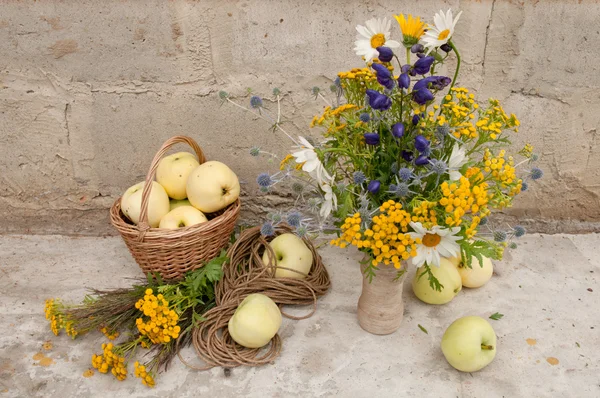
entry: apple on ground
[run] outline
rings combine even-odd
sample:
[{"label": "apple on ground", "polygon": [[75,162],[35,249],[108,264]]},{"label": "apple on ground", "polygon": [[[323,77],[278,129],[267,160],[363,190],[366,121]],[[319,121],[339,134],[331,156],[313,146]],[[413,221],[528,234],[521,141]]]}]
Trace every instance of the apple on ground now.
[{"label": "apple on ground", "polygon": [[[162,186],[153,180],[148,203],[148,222],[151,227],[158,227],[162,217],[168,213],[170,208],[168,195]],[[141,210],[142,194],[145,182],[140,182],[126,190],[121,199],[121,209],[125,216],[137,225],[139,222]]]},{"label": "apple on ground", "polygon": [[477,316],[467,316],[454,321],[447,329],[444,334],[441,343],[441,348],[444,355],[449,364],[460,371],[467,372],[474,372],[480,370],[492,362],[496,354],[496,335],[492,327],[489,322],[482,318]]},{"label": "apple on ground", "polygon": [[169,197],[180,200],[187,198],[186,188],[188,177],[193,170],[199,166],[199,162],[194,155],[188,152],[179,152],[165,157],[160,160],[156,172],[156,180],[163,186]]},{"label": "apple on ground", "polygon": [[166,214],[160,221],[159,228],[174,229],[182,227],[186,227],[206,222],[208,221],[205,215],[197,209],[191,206],[180,206]]},{"label": "apple on ground", "polygon": [[[285,233],[278,236],[271,241],[268,245],[274,250],[276,264],[275,277],[280,278],[285,277],[289,278],[304,279],[310,271],[313,261],[313,254],[301,238],[291,233]],[[262,258],[264,265],[270,265],[269,257],[269,253],[266,249]],[[291,270],[279,268],[280,267],[290,268]]]},{"label": "apple on ground", "polygon": [[443,287],[441,292],[434,289],[430,286],[427,274],[420,276],[423,272],[423,269],[418,269],[412,281],[412,287],[415,294],[421,301],[430,304],[445,304],[451,301],[458,293],[462,288],[462,284],[460,276],[455,266],[447,258],[440,258],[440,267],[430,265],[431,272],[438,280]]},{"label": "apple on ground", "polygon": [[472,256],[471,269],[461,260],[455,262],[462,281],[462,286],[470,288],[478,288],[486,284],[491,278],[493,274],[493,265],[490,258],[482,256],[483,263],[480,263],[478,259]]},{"label": "apple on ground", "polygon": [[266,295],[256,293],[249,295],[240,303],[235,312],[228,322],[228,331],[234,341],[243,346],[249,348],[259,348],[267,345],[272,338],[277,334],[282,322],[282,318],[281,313],[276,303]]},{"label": "apple on ground", "polygon": [[234,172],[226,165],[217,161],[209,161],[199,166],[193,170],[188,179],[186,189],[188,199],[193,206],[205,213],[213,213],[226,207],[238,199],[240,191],[240,186],[238,178]]},{"label": "apple on ground", "polygon": [[188,199],[184,199],[180,200],[172,199],[170,201],[170,209],[171,211],[178,207],[185,206],[192,206]]}]

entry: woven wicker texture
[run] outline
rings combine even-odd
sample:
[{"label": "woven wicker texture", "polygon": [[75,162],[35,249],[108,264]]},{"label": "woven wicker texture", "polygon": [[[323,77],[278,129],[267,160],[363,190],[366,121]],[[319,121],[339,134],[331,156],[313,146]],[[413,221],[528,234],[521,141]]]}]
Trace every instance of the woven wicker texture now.
[{"label": "woven wicker texture", "polygon": [[[285,305],[312,305],[312,309],[308,314],[301,316],[293,316],[282,311],[283,316],[296,320],[308,318],[316,311],[317,297],[324,295],[330,287],[330,281],[328,273],[322,262],[321,258],[310,240],[304,239],[305,243],[313,253],[313,264],[306,279],[282,278],[274,278],[275,254],[264,237],[260,233],[259,226],[243,231],[228,252],[229,261],[223,265],[223,277],[217,284],[215,289],[217,306],[203,315],[204,320],[193,329],[192,342],[198,356],[206,365],[198,367],[190,364],[179,355],[182,362],[193,369],[206,370],[216,366],[221,366],[227,368],[236,367],[241,365],[256,366],[272,362],[281,353],[282,343],[280,336],[276,334],[268,346],[260,349],[249,349],[236,344],[228,333],[228,322],[238,306],[245,297],[253,293],[261,293],[268,296],[281,307]],[[281,226],[276,229],[276,235],[292,231],[288,226]],[[269,254],[269,265],[262,262],[262,254],[266,249]]]},{"label": "woven wicker texture", "polygon": [[204,223],[176,229],[152,228],[148,225],[147,218],[150,192],[158,164],[162,158],[173,145],[183,142],[193,148],[201,165],[206,159],[202,150],[192,138],[183,136],[174,136],[165,142],[155,156],[147,175],[142,195],[142,204],[139,224],[135,225],[128,220],[121,211],[120,205],[121,197],[116,200],[110,210],[111,223],[118,230],[132,255],[144,273],[159,273],[163,279],[171,281],[181,279],[187,271],[193,270],[202,266],[209,260],[217,256],[223,248],[227,246],[240,213],[240,199],[218,213],[206,214],[209,221]]}]

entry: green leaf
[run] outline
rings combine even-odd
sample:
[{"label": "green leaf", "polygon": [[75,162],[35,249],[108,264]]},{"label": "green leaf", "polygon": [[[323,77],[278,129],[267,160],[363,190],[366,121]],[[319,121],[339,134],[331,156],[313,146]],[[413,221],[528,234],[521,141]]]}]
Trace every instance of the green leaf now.
[{"label": "green leaf", "polygon": [[497,312],[493,314],[488,318],[495,320],[500,320],[504,315]]},{"label": "green leaf", "polygon": [[464,266],[472,269],[472,258],[475,257],[479,262],[480,266],[483,266],[483,256],[493,259],[499,260],[500,258],[498,250],[499,246],[497,244],[487,241],[482,240],[478,240],[471,242],[465,240],[460,243],[461,247],[461,254],[463,261]]},{"label": "green leaf", "polygon": [[432,289],[437,291],[440,292],[442,291],[444,287],[439,281],[433,274],[429,265],[425,263],[423,266],[424,270],[421,274],[419,274],[418,278],[419,280],[422,276],[427,275],[428,276],[429,284]]},{"label": "green leaf", "polygon": [[418,326],[421,330],[423,332],[426,334],[428,334],[428,332],[422,325],[418,324]]},{"label": "green leaf", "polygon": [[576,344],[579,349],[580,347],[580,345],[577,341]]}]

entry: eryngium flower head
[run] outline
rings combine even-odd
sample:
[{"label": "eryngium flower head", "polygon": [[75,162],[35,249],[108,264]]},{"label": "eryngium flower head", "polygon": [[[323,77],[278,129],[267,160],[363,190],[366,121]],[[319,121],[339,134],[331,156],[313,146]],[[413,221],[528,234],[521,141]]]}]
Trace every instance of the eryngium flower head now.
[{"label": "eryngium flower head", "polygon": [[255,146],[256,147],[252,147],[249,152],[251,156],[256,157],[260,155],[260,148]]},{"label": "eryngium flower head", "polygon": [[262,173],[260,174],[259,174],[256,180],[259,186],[264,187],[268,187],[272,185],[273,184],[273,180],[272,179],[268,173]]},{"label": "eryngium flower head", "polygon": [[507,236],[506,232],[502,231],[494,231],[493,236],[495,241],[498,242],[503,242],[506,240]]},{"label": "eryngium flower head", "polygon": [[403,181],[408,181],[412,178],[413,174],[411,170],[405,167],[399,170],[398,173],[399,178]]},{"label": "eryngium flower head", "polygon": [[260,230],[261,234],[262,235],[266,237],[273,236],[275,232],[274,228],[271,222],[266,222],[261,226]]},{"label": "eryngium flower head", "polygon": [[263,103],[262,99],[258,96],[252,96],[250,100],[250,104],[251,108],[256,109],[263,107]]},{"label": "eryngium flower head", "polygon": [[355,171],[353,175],[353,179],[354,183],[359,185],[365,182],[366,181],[366,177],[364,173],[361,171]]},{"label": "eryngium flower head", "polygon": [[513,227],[515,237],[522,237],[526,232],[525,228],[522,226],[518,225]]},{"label": "eryngium flower head", "polygon": [[302,217],[301,213],[297,212],[298,211],[293,211],[288,214],[286,218],[288,224],[293,227],[297,227],[301,224]]},{"label": "eryngium flower head", "polygon": [[530,175],[533,180],[537,180],[543,177],[543,172],[540,168],[536,167],[535,167],[531,169]]},{"label": "eryngium flower head", "polygon": [[359,117],[359,118],[362,122],[366,123],[370,122],[371,118],[369,113],[361,113]]}]

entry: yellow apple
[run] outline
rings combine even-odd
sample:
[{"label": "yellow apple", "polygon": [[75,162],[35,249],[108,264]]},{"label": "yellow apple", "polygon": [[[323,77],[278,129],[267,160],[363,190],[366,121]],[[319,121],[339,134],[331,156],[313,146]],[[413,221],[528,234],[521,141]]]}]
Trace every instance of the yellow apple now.
[{"label": "yellow apple", "polygon": [[180,200],[187,198],[186,190],[186,186],[189,175],[195,168],[199,166],[199,163],[194,155],[188,152],[179,152],[165,157],[160,160],[156,172],[156,180],[163,186],[169,197]]},{"label": "yellow apple", "polygon": [[423,271],[421,268],[418,269],[412,281],[413,290],[416,296],[422,301],[429,304],[445,304],[451,301],[458,293],[462,288],[461,278],[455,266],[447,258],[440,258],[440,267],[430,265],[431,272],[443,286],[442,291],[439,292],[430,286],[427,273],[419,278]]},{"label": "yellow apple", "polygon": [[282,322],[282,318],[281,313],[276,303],[266,295],[256,293],[249,295],[240,303],[235,312],[228,322],[228,331],[234,341],[243,346],[249,348],[259,348],[265,346],[277,334]]},{"label": "yellow apple", "polygon": [[191,204],[188,199],[179,200],[171,199],[170,202],[170,210],[173,210],[178,207],[185,206],[191,206]]},{"label": "yellow apple", "polygon": [[[313,260],[313,254],[301,238],[291,233],[285,233],[278,236],[271,241],[269,245],[273,250],[275,254],[276,265],[278,266],[275,271],[275,277],[281,278],[282,277],[301,279],[306,278],[312,266]],[[264,265],[269,265],[269,256],[266,250],[262,258]],[[278,267],[283,267],[292,269],[299,272],[280,268]]]},{"label": "yellow apple", "polygon": [[483,266],[476,257],[472,257],[472,262],[471,264],[472,268],[467,267],[462,261],[457,268],[462,280],[462,285],[469,288],[477,288],[482,286],[488,282],[491,278],[493,273],[493,265],[491,259],[490,259],[482,255]]},{"label": "yellow apple", "polygon": [[188,179],[187,184],[187,195],[188,199],[193,206],[205,213],[213,213],[226,207],[238,199],[240,191],[240,186],[238,178],[234,172],[226,165],[217,161],[209,161],[199,166],[193,170]]},{"label": "yellow apple", "polygon": [[444,355],[449,364],[459,371],[466,372],[474,372],[480,370],[492,362],[496,354],[496,335],[492,327],[487,320],[477,316],[467,316],[454,321],[447,329],[444,334],[441,343],[441,348]]},{"label": "yellow apple", "polygon": [[180,206],[166,214],[160,221],[159,228],[174,229],[182,227],[186,227],[206,222],[208,221],[205,215],[197,209],[191,206]]},{"label": "yellow apple", "polygon": [[[153,180],[148,203],[148,222],[151,227],[158,227],[161,218],[169,212],[169,198],[163,187],[158,183]],[[121,209],[125,216],[130,219],[136,226],[139,222],[141,210],[142,194],[145,182],[140,182],[126,190],[121,199]]]}]

